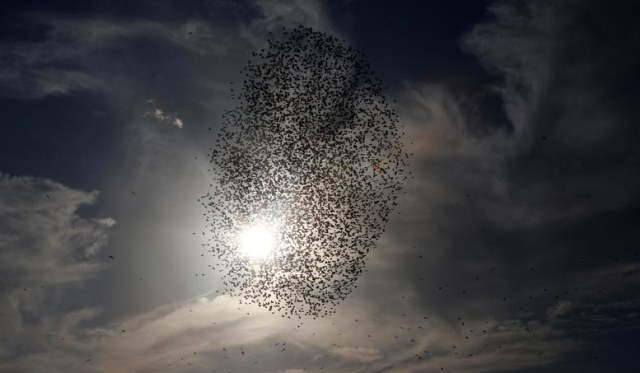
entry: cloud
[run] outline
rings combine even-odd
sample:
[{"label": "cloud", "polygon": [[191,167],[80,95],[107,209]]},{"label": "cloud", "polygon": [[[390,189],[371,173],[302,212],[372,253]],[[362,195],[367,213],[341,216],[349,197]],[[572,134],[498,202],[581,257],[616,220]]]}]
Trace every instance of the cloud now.
[{"label": "cloud", "polygon": [[[76,310],[64,317],[57,329],[51,328],[44,334],[57,336],[48,342],[48,349],[15,358],[0,367],[7,370],[34,371],[45,362],[50,371],[81,370],[134,372],[214,369],[221,370],[259,367],[262,371],[285,372],[300,369],[322,369],[338,373],[357,372],[417,372],[445,368],[462,372],[494,371],[497,365],[506,370],[543,364],[553,360],[574,345],[555,330],[534,322],[524,323],[512,320],[482,325],[489,332],[468,341],[454,328],[410,315],[390,314],[380,316],[374,314],[364,305],[343,307],[342,313],[328,319],[295,321],[272,314],[254,306],[238,304],[237,300],[224,296],[218,296],[162,306],[145,313],[123,317],[97,327],[83,326],[83,321],[96,316],[96,312],[88,309]],[[358,319],[358,327],[353,329],[354,317]]]},{"label": "cloud", "polygon": [[[367,298],[385,291],[403,294],[431,317],[440,317],[443,324],[457,326],[462,336],[487,321],[503,332],[465,343],[471,356],[450,354],[399,369],[408,372],[440,369],[438,363],[457,371],[515,371],[535,366],[547,366],[581,351],[626,320],[634,320],[637,314],[635,294],[638,237],[635,231],[639,181],[636,171],[639,151],[629,140],[637,137],[638,111],[627,97],[629,81],[640,81],[637,71],[638,57],[630,51],[637,37],[626,38],[627,32],[638,36],[637,27],[624,13],[634,6],[625,1],[621,7],[607,6],[594,2],[496,2],[490,7],[491,19],[478,25],[461,41],[466,50],[475,54],[495,79],[485,88],[462,86],[447,77],[407,83],[396,93],[401,122],[405,124],[407,148],[413,154],[413,180],[406,184],[406,194],[400,202],[401,214],[393,220],[382,245],[394,248],[373,252],[371,262],[381,278],[407,282],[405,287],[392,288],[384,281],[366,287]],[[499,94],[508,123],[501,124],[499,116],[475,115],[485,92]],[[626,299],[619,315],[612,311],[615,297]],[[607,19],[622,19],[619,27],[610,28]],[[500,351],[490,349],[502,344]]]},{"label": "cloud", "polygon": [[[637,248],[637,214],[628,207],[637,204],[637,146],[631,146],[637,117],[633,104],[616,98],[626,79],[635,82],[634,57],[624,54],[633,41],[614,28],[603,40],[588,33],[590,25],[579,21],[590,6],[568,1],[558,9],[538,2],[521,5],[499,2],[490,8],[495,18],[477,26],[462,42],[497,78],[488,88],[460,88],[448,79],[407,82],[397,96],[416,178],[408,184],[400,208],[378,248],[371,253],[368,268],[353,294],[330,319],[292,321],[225,297],[198,296],[195,301],[183,301],[101,319],[101,308],[75,305],[75,288],[104,268],[97,259],[115,222],[109,218],[81,218],[77,207],[94,203],[98,193],[78,191],[42,178],[2,178],[0,213],[0,244],[14,248],[2,253],[3,313],[2,334],[10,337],[0,350],[0,371],[28,371],[154,371],[255,370],[288,373],[316,369],[333,372],[419,372],[430,371],[485,372],[543,369],[583,349],[607,330],[637,325],[639,302],[632,297],[639,281],[637,264],[623,265]],[[158,23],[101,19],[45,20],[54,26],[44,41],[0,51],[17,59],[25,70],[20,80],[9,67],[7,82],[26,81],[44,66],[79,60],[80,65],[53,72],[48,85],[33,83],[6,88],[5,94],[36,98],[109,87],[110,81],[89,57],[123,45],[123,40],[158,38],[180,57],[191,55],[207,58],[230,53],[210,74],[193,66],[198,81],[225,81],[227,72],[243,60],[242,48],[263,41],[265,31],[298,22],[331,29],[326,12],[318,2],[258,2],[262,14],[246,25],[219,33],[217,26],[188,21],[160,27]],[[135,171],[122,180],[146,179],[152,212],[162,211],[154,200],[186,201],[174,197],[194,180],[193,174],[179,174],[183,143],[175,140],[197,126],[186,110],[162,97],[163,106],[138,107],[133,117],[177,126],[183,115],[189,126],[180,131],[148,122],[132,140],[133,155],[127,159],[140,161],[142,153],[159,157],[147,168],[154,178]],[[144,260],[161,256],[159,241],[176,234],[175,246],[185,245],[176,228],[177,207],[168,216],[151,216],[146,209],[127,210],[126,218],[170,233],[149,234],[138,225],[130,227],[140,240],[123,241],[122,248],[134,247]],[[494,123],[491,114],[475,116],[484,94],[501,97],[508,123]],[[219,102],[206,95],[178,94],[202,101],[218,109]],[[595,7],[600,15],[625,11]],[[75,83],[60,71],[79,73]],[[162,230],[152,225],[161,219],[169,221]],[[191,280],[180,278],[180,285],[193,286]],[[136,202],[145,196],[137,187]],[[605,18],[595,18],[602,27]]]},{"label": "cloud", "polygon": [[562,300],[560,301],[559,301],[552,307],[547,310],[547,313],[550,318],[556,318],[560,317],[564,315],[571,310],[572,306],[571,302],[566,300]]},{"label": "cloud", "polygon": [[84,280],[103,267],[95,258],[99,251],[107,243],[107,231],[116,223],[112,218],[94,219],[85,219],[77,215],[76,211],[80,206],[94,203],[99,193],[75,190],[50,180],[30,177],[14,177],[0,174],[0,198],[2,202],[0,209],[0,247],[0,272],[5,281],[10,281],[15,286],[30,286],[44,284],[49,285]]},{"label": "cloud", "polygon": [[264,29],[272,30],[276,27],[280,26],[293,27],[300,25],[304,25],[320,31],[333,32],[333,26],[321,2],[316,0],[308,1],[286,0],[258,0],[254,3],[261,10],[262,16],[254,22],[254,26],[257,21]]},{"label": "cloud", "polygon": [[259,15],[244,23],[232,24],[223,19],[215,19],[209,22],[193,19],[183,20],[179,22],[169,22],[111,17],[77,17],[54,14],[31,13],[24,15],[25,22],[43,27],[46,31],[38,41],[28,43],[7,41],[0,43],[0,96],[27,99],[40,99],[48,96],[63,95],[89,90],[117,90],[113,83],[123,84],[121,75],[104,65],[104,61],[120,57],[134,44],[144,42],[150,45],[161,45],[170,50],[171,55],[191,54],[203,58],[214,58],[222,55],[246,53],[248,44],[255,46],[263,43],[265,34],[280,26],[292,26],[303,24],[325,31],[333,29],[328,17],[319,1],[284,1],[260,0],[249,5],[258,9]]},{"label": "cloud", "polygon": [[243,29],[242,35],[244,39],[248,40],[254,49],[262,48],[266,41],[265,36],[271,32],[278,32],[280,27],[294,27],[302,25],[335,35],[339,35],[331,20],[329,15],[322,2],[315,0],[304,1],[292,0],[255,0],[253,3],[258,10],[260,15],[252,19]]},{"label": "cloud", "polygon": [[109,229],[116,223],[112,218],[89,219],[79,216],[77,211],[81,206],[93,204],[99,193],[76,190],[47,179],[32,177],[13,177],[0,173],[0,276],[2,280],[0,287],[0,312],[2,316],[0,331],[5,339],[0,350],[0,367],[8,361],[19,366],[25,361],[32,361],[27,366],[38,367],[50,359],[59,361],[62,366],[69,367],[66,357],[58,353],[55,346],[68,344],[63,336],[75,329],[85,320],[95,316],[96,310],[82,309],[69,313],[60,311],[68,300],[66,292],[92,277],[106,267],[98,257],[99,252],[107,243]]},{"label": "cloud", "polygon": [[[637,27],[629,22],[625,14],[638,6],[625,0],[618,6],[610,6],[594,2],[569,1],[549,3],[533,1],[520,3],[498,2],[488,8],[495,20],[477,25],[463,40],[463,47],[476,55],[487,69],[501,79],[499,88],[505,101],[505,108],[514,126],[513,152],[526,153],[535,151],[541,154],[583,159],[587,161],[625,155],[635,151],[626,137],[631,129],[629,114],[634,118],[638,114],[614,93],[624,88],[629,80],[636,80],[638,76],[634,68],[640,60],[632,51],[638,37],[623,37]],[[590,26],[592,22],[604,26],[605,17],[618,17],[620,21],[617,27],[611,27],[599,34]],[[546,139],[545,146],[540,150],[543,135]],[[608,53],[601,53],[604,48]]]},{"label": "cloud", "polygon": [[161,122],[167,123],[175,126],[179,128],[183,128],[183,122],[177,115],[165,113],[162,109],[156,107],[151,111],[145,112],[144,117],[149,117]]},{"label": "cloud", "polygon": [[65,95],[79,91],[113,89],[112,83],[120,80],[112,73],[106,74],[102,61],[113,58],[126,49],[128,43],[138,41],[160,44],[164,43],[176,53],[191,53],[203,56],[219,55],[228,51],[223,30],[214,30],[210,24],[197,21],[187,21],[175,26],[169,26],[159,22],[144,20],[127,20],[65,17],[43,14],[32,14],[27,16],[27,22],[37,23],[47,27],[47,31],[39,41],[31,43],[13,42],[4,42],[0,44],[0,95],[7,97],[16,97],[26,99],[40,99],[48,96]]},{"label": "cloud", "polygon": [[332,353],[346,360],[351,360],[362,363],[367,363],[382,359],[381,352],[374,348],[370,348],[348,347],[343,346],[333,350]]},{"label": "cloud", "polygon": [[56,68],[43,68],[34,69],[2,69],[0,72],[0,84],[2,87],[1,93],[11,96],[16,96],[22,98],[39,98],[47,96],[65,95],[76,91],[96,89],[104,87],[103,82],[97,78],[85,72],[68,70]]}]

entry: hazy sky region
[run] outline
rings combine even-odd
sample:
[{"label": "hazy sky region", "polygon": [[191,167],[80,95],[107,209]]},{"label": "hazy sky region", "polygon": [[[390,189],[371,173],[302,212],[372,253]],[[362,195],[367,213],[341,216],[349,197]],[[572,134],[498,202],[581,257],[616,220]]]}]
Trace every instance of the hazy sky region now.
[{"label": "hazy sky region", "polygon": [[[456,372],[571,373],[640,372],[640,124],[640,1],[603,1],[250,0],[20,1],[0,2],[0,372],[138,372],[381,373]],[[234,105],[228,85],[243,79],[241,70],[253,52],[265,47],[269,33],[300,25],[333,35],[363,53],[381,80],[405,130],[403,140],[413,178],[407,181],[384,234],[369,255],[354,292],[328,318],[286,317],[217,293],[221,280],[209,267],[216,259],[206,253],[205,211],[197,199],[210,191],[209,152],[225,111]]]}]

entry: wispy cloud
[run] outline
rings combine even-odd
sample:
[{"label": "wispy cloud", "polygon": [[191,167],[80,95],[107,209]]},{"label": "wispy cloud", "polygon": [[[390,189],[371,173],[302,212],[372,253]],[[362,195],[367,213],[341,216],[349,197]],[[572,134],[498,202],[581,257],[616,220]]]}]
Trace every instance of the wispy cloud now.
[{"label": "wispy cloud", "polygon": [[[294,371],[300,367],[338,372],[416,372],[443,367],[462,372],[494,371],[497,365],[506,370],[543,364],[555,359],[572,346],[572,342],[562,338],[562,334],[544,325],[514,321],[478,326],[478,334],[482,334],[480,327],[486,328],[488,333],[468,341],[454,328],[418,319],[413,315],[385,315],[382,319],[368,312],[367,308],[347,306],[337,315],[329,319],[292,321],[253,306],[239,305],[235,299],[221,296],[212,299],[203,299],[163,306],[143,314],[123,318],[97,328],[81,327],[81,321],[96,314],[90,310],[77,310],[70,314],[55,332],[57,336],[64,335],[65,340],[56,342],[56,354],[45,351],[24,356],[4,365],[5,369],[35,370],[38,364],[46,363],[53,371],[62,371],[71,365],[78,369],[91,369],[99,371],[165,371],[211,369],[221,370],[257,366],[264,371]],[[354,318],[358,320],[358,328],[353,328]]]},{"label": "wispy cloud", "polygon": [[97,256],[107,242],[109,229],[116,223],[110,218],[89,219],[78,216],[78,207],[95,203],[98,193],[77,190],[46,179],[31,177],[14,177],[0,174],[0,276],[2,280],[0,287],[0,312],[2,316],[0,331],[4,337],[3,345],[0,351],[1,360],[15,358],[14,364],[21,366],[24,361],[33,361],[25,366],[32,370],[39,370],[47,360],[59,360],[61,366],[68,367],[67,356],[57,352],[56,346],[64,346],[68,344],[64,336],[79,326],[85,319],[95,316],[95,310],[86,309],[66,312],[67,290],[78,286],[105,268],[104,261]]},{"label": "wispy cloud", "polygon": [[99,193],[75,190],[50,180],[30,177],[14,177],[0,174],[0,238],[0,271],[6,281],[11,281],[16,287],[46,284],[50,285],[82,280],[93,274],[103,266],[100,262],[95,260],[97,254],[107,241],[107,231],[116,223],[112,218],[94,219],[84,219],[75,212],[80,206],[94,203]]},{"label": "wispy cloud", "polygon": [[147,111],[143,116],[157,120],[158,122],[167,123],[175,126],[179,128],[182,128],[184,124],[182,120],[175,114],[171,114],[165,113],[165,111],[157,107],[153,107],[151,111]]},{"label": "wispy cloud", "polygon": [[0,95],[30,99],[38,99],[48,96],[69,94],[77,91],[103,89],[111,88],[113,77],[106,75],[100,61],[106,58],[112,58],[131,41],[146,41],[160,44],[164,43],[178,53],[186,52],[204,56],[225,53],[227,49],[225,39],[221,30],[214,30],[210,24],[196,21],[188,21],[175,26],[168,26],[160,22],[146,21],[111,20],[96,18],[68,18],[44,14],[30,15],[28,20],[47,26],[48,30],[41,41],[31,43],[5,42],[0,45]]}]

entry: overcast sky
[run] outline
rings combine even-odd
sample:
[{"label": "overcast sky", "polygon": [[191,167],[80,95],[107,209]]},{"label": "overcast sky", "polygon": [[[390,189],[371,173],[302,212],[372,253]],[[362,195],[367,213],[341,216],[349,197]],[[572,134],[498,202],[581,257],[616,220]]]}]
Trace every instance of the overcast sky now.
[{"label": "overcast sky", "polygon": [[[446,372],[639,372],[640,306],[640,126],[640,4],[636,1],[420,1],[364,0],[32,1],[0,3],[0,371],[13,372]],[[404,140],[414,178],[407,182],[386,231],[370,254],[356,290],[328,318],[287,318],[215,293],[220,281],[208,268],[215,258],[203,254],[204,210],[196,199],[209,191],[208,150],[213,144],[223,111],[233,106],[228,82],[242,80],[241,70],[253,51],[265,46],[268,32],[301,24],[333,35],[362,52],[385,85],[406,132]]]}]

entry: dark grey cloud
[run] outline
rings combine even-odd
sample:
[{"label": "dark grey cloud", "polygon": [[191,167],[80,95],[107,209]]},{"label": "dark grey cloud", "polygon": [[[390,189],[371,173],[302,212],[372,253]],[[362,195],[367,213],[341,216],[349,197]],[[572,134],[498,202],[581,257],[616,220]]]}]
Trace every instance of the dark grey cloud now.
[{"label": "dark grey cloud", "polygon": [[[515,340],[499,342],[491,337],[476,345],[476,362],[498,344],[506,348],[489,368],[474,367],[472,371],[511,371],[537,366],[553,367],[553,363],[599,345],[593,342],[610,333],[613,324],[637,328],[635,302],[639,283],[637,248],[640,242],[634,228],[638,222],[638,151],[636,146],[638,110],[628,99],[637,94],[628,86],[639,81],[636,67],[637,27],[627,15],[638,6],[627,2],[614,5],[570,2],[498,2],[489,7],[493,19],[477,26],[461,40],[463,47],[476,55],[496,80],[487,89],[501,96],[509,126],[486,123],[491,117],[477,117],[467,99],[474,93],[460,94],[459,87],[443,79],[406,83],[401,102],[410,150],[414,150],[414,182],[409,184],[405,205],[391,232],[389,249],[379,261],[402,263],[380,278],[407,278],[416,287],[408,291],[427,313],[438,315],[462,333],[470,334],[468,326],[485,320],[510,325],[518,335]],[[622,297],[625,311],[606,313]],[[539,340],[540,351],[527,350]],[[377,292],[375,287],[370,288],[370,297]],[[509,361],[522,363],[507,367]]]}]

